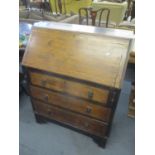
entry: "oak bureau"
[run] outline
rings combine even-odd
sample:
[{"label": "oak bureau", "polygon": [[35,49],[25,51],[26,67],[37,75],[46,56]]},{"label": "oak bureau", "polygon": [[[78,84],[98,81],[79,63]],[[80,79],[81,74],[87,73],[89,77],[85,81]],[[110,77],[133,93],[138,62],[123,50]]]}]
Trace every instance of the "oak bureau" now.
[{"label": "oak bureau", "polygon": [[39,123],[44,123],[47,121],[51,121],[70,128],[90,136],[101,146],[104,147],[107,139],[109,135],[114,114],[118,100],[128,60],[129,51],[132,41],[132,32],[121,30],[117,30],[100,28],[96,28],[91,26],[87,26],[47,22],[40,22],[35,24],[34,24],[26,50],[22,62],[27,71],[28,83],[31,100],[36,120]]}]

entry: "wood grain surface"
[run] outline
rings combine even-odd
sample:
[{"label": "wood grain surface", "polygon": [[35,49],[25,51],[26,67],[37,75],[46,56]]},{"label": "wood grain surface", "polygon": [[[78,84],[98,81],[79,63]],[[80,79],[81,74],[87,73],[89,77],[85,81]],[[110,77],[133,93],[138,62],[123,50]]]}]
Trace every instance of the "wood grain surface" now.
[{"label": "wood grain surface", "polygon": [[52,119],[65,124],[81,130],[88,132],[88,133],[102,137],[104,137],[107,131],[107,125],[100,121],[95,120],[88,117],[76,114],[72,112],[67,111],[53,106],[47,105],[42,102],[34,100],[33,99],[34,106],[36,110],[36,113],[41,115]]},{"label": "wood grain surface", "polygon": [[102,88],[93,87],[89,85],[84,84],[79,82],[72,81],[62,78],[51,76],[50,76],[46,74],[34,72],[30,72],[30,79],[32,84],[37,86],[41,86],[41,87],[50,89],[58,91],[63,93],[67,93],[71,95],[79,97],[90,100],[95,101],[97,101],[104,105],[108,104],[107,103],[109,92],[109,90],[106,90]]},{"label": "wood grain surface", "polygon": [[68,76],[80,79],[94,82],[105,85],[110,87],[114,87],[119,88],[121,87],[123,73],[125,68],[123,67],[126,63],[127,59],[127,54],[128,56],[127,50],[129,43],[129,41],[125,39],[121,39],[101,36],[95,36],[95,35],[76,32],[49,29],[33,27],[32,31],[26,51],[23,60],[22,64],[25,66],[43,70],[50,72]]},{"label": "wood grain surface", "polygon": [[111,114],[111,109],[106,107],[99,106],[87,101],[79,99],[65,95],[58,93],[50,91],[36,87],[32,86],[30,88],[32,97],[38,99],[42,100],[43,101],[48,103],[46,104],[51,104],[67,109],[80,113],[86,115],[90,116],[103,121],[108,122],[109,122]]}]

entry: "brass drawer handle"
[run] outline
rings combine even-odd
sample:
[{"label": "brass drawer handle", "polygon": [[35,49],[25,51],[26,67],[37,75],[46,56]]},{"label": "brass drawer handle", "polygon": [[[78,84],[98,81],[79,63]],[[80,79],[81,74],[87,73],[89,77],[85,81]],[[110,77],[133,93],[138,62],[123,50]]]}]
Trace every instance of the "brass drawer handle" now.
[{"label": "brass drawer handle", "polygon": [[86,113],[91,113],[92,112],[92,108],[91,107],[87,107],[86,109]]},{"label": "brass drawer handle", "polygon": [[44,96],[44,100],[47,101],[48,101],[49,97],[47,94]]},{"label": "brass drawer handle", "polygon": [[47,81],[43,80],[42,82],[41,80],[41,85],[44,87],[47,83]]},{"label": "brass drawer handle", "polygon": [[93,91],[88,91],[88,98],[91,99],[92,99],[94,94],[93,95]]}]

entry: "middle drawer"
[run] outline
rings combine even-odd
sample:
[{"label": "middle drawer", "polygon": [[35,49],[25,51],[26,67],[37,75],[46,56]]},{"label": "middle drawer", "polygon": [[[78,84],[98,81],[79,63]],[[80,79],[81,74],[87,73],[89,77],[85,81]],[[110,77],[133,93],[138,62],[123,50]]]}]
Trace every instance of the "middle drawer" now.
[{"label": "middle drawer", "polygon": [[85,115],[90,116],[103,121],[105,122],[109,122],[111,114],[111,109],[106,107],[104,107],[97,105],[93,104],[88,101],[83,100],[73,97],[58,93],[53,91],[49,91],[44,89],[33,86],[30,86],[31,94],[31,96],[37,99],[39,99],[47,103],[59,106],[60,107],[74,111]]}]

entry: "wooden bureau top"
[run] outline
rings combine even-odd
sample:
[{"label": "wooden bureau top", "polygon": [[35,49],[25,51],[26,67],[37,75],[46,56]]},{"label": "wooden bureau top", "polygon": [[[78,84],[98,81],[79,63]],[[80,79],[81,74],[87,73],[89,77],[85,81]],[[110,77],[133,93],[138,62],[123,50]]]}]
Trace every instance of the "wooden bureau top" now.
[{"label": "wooden bureau top", "polygon": [[78,32],[54,29],[44,28],[34,26],[30,37],[22,63],[25,66],[32,68],[43,70],[49,72],[63,75],[79,79],[97,83],[110,87],[120,88],[121,86],[122,80],[128,59],[128,53],[129,39],[114,38],[102,35],[96,35],[89,33],[83,33]]}]

